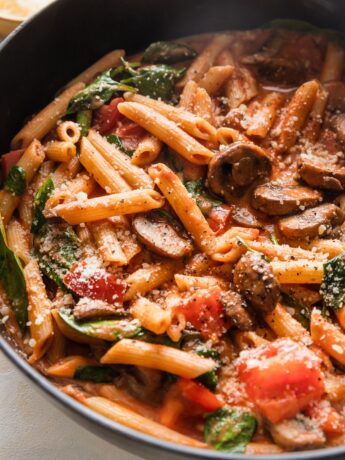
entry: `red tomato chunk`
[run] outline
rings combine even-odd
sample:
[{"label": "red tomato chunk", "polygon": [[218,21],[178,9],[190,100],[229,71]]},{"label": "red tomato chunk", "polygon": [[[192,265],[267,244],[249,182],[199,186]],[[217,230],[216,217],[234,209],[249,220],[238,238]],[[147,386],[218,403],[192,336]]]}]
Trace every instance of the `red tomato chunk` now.
[{"label": "red tomato chunk", "polygon": [[177,385],[182,395],[185,399],[194,403],[198,405],[207,412],[211,412],[218,409],[225,404],[217,398],[218,397],[200,383],[192,380],[186,379],[180,379]]},{"label": "red tomato chunk", "polygon": [[118,278],[114,275],[107,272],[102,268],[92,268],[88,267],[86,262],[82,261],[75,264],[68,273],[64,276],[64,282],[67,287],[80,296],[104,301],[110,304],[116,303],[121,304],[123,301],[123,297],[126,290],[126,283]]},{"label": "red tomato chunk", "polygon": [[238,361],[237,367],[240,379],[245,385],[248,395],[265,417],[267,417],[273,424],[292,417],[305,408],[312,402],[320,399],[324,392],[323,375],[320,368],[321,362],[319,358],[305,346],[288,338],[277,340],[269,344],[253,350],[242,352]]},{"label": "red tomato chunk", "polygon": [[119,120],[123,118],[123,116],[118,110],[118,104],[125,101],[123,98],[114,98],[108,105],[104,105],[99,109],[95,112],[94,119],[93,127],[99,131],[99,133],[103,135],[111,132],[117,124]]}]

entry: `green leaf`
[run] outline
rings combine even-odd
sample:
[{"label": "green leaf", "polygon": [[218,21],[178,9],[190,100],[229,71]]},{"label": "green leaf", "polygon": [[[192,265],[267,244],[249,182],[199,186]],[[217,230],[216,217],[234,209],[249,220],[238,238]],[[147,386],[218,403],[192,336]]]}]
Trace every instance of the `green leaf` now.
[{"label": "green leaf", "polygon": [[180,348],[181,344],[181,341],[175,342],[170,339],[168,335],[165,334],[157,335],[147,330],[142,328],[137,335],[136,338],[141,341],[151,343],[168,346],[175,348]]},{"label": "green leaf", "polygon": [[36,194],[34,199],[33,216],[32,228],[31,229],[32,233],[37,234],[39,233],[41,229],[45,224],[47,220],[44,215],[43,212],[47,201],[52,194],[54,190],[54,184],[50,175],[39,189]]},{"label": "green leaf", "polygon": [[121,81],[122,84],[130,85],[137,89],[141,94],[156,99],[170,100],[172,98],[175,88],[176,83],[182,78],[185,73],[185,68],[178,69],[162,64],[163,65],[158,65],[143,67],[136,71],[136,74],[131,76],[131,77]]},{"label": "green leaf", "polygon": [[114,81],[111,76],[111,70],[108,70],[100,75],[96,80],[82,90],[73,97],[69,103],[66,115],[68,115],[85,110],[93,110],[98,108],[108,102],[116,92],[135,91],[135,89],[124,84],[123,83]]},{"label": "green leaf", "polygon": [[28,303],[26,289],[26,284],[24,274],[21,263],[15,254],[7,245],[5,230],[1,216],[0,217],[0,280],[13,309],[17,322],[23,332],[25,330],[27,319],[27,311]]},{"label": "green leaf", "polygon": [[278,239],[277,238],[275,234],[273,232],[269,237],[271,241],[274,245],[279,245]]},{"label": "green leaf", "polygon": [[250,413],[239,409],[228,408],[221,408],[206,416],[205,423],[204,434],[206,442],[217,450],[236,453],[243,453],[247,444],[250,442],[256,430],[257,422],[254,416]]},{"label": "green leaf", "polygon": [[323,264],[323,270],[324,274],[323,281],[320,288],[320,293],[323,299],[324,306],[333,310],[336,310],[343,307],[345,303],[345,252],[339,255]]},{"label": "green leaf", "polygon": [[123,144],[119,136],[118,136],[114,134],[109,134],[111,135],[106,136],[107,141],[111,144],[117,145],[116,146],[117,148],[130,157],[132,157],[134,150],[127,149]]},{"label": "green leaf", "polygon": [[294,297],[283,292],[282,293],[282,303],[294,309],[294,312],[293,317],[299,321],[302,325],[304,327],[308,330],[309,330],[310,324],[310,312],[306,306],[300,301]]},{"label": "green leaf", "polygon": [[153,64],[160,63],[171,64],[195,58],[197,55],[196,51],[186,45],[172,42],[158,41],[159,42],[152,43],[145,51],[142,58],[142,63],[149,63]]},{"label": "green leaf", "polygon": [[211,212],[213,208],[221,205],[223,202],[210,196],[205,187],[202,179],[197,180],[193,180],[185,182],[185,186],[187,190],[192,196],[195,200],[202,213],[206,216]]},{"label": "green leaf", "polygon": [[87,136],[92,122],[92,111],[90,110],[83,110],[78,112],[76,117],[76,121],[80,128],[81,132],[81,136],[83,137]]},{"label": "green leaf", "polygon": [[62,280],[72,266],[79,258],[80,247],[78,238],[73,229],[69,224],[61,222],[47,222],[41,229],[40,233],[35,237],[34,242],[35,252],[37,256],[39,265],[43,273],[57,284],[62,290],[67,290]]},{"label": "green leaf", "polygon": [[197,381],[201,383],[209,389],[214,392],[216,390],[218,383],[218,377],[215,371],[210,371],[204,374],[203,374],[196,379]]},{"label": "green leaf", "polygon": [[8,176],[5,181],[4,186],[11,192],[18,196],[22,196],[24,192],[26,187],[26,174],[25,170],[21,167],[17,165],[14,165],[11,169]]},{"label": "green leaf", "polygon": [[96,383],[112,383],[113,381],[119,374],[113,367],[104,365],[84,365],[86,366],[81,366],[76,369],[74,376],[75,379],[86,381],[90,381]]},{"label": "green leaf", "polygon": [[75,320],[71,311],[66,309],[60,309],[59,312],[60,317],[72,328],[78,332],[85,335],[103,340],[112,342],[120,340],[124,338],[129,338],[136,337],[141,331],[140,323],[137,319],[131,320],[124,319],[118,320],[107,320],[87,322],[78,322]]},{"label": "green leaf", "polygon": [[242,237],[237,236],[237,238],[239,242],[239,244],[243,245],[247,250],[251,252],[256,253],[263,257],[266,262],[270,263],[270,258],[261,252],[253,249],[248,245],[246,241],[241,238]]}]

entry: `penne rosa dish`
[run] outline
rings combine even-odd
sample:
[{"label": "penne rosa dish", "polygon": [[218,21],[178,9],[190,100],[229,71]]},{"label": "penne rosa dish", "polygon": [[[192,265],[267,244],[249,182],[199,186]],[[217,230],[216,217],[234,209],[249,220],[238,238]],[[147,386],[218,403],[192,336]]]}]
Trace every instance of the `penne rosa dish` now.
[{"label": "penne rosa dish", "polygon": [[241,32],[234,31],[154,43],[133,59],[122,50],[112,51],[67,84],[54,101],[34,116],[12,140],[10,151],[1,156],[2,187],[0,191],[0,319],[2,332],[31,364],[68,395],[111,420],[172,443],[227,452],[266,455],[345,444],[345,113],[344,40],[337,33],[294,21],[274,21],[264,28]]}]

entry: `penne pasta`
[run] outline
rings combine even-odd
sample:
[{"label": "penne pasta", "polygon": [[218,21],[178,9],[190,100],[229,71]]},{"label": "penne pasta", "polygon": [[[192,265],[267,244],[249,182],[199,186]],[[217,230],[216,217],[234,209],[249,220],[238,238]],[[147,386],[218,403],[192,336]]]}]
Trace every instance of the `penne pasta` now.
[{"label": "penne pasta", "polygon": [[56,188],[77,175],[81,167],[79,158],[75,157],[66,163],[61,163],[56,169],[52,175],[52,179]]},{"label": "penne pasta", "polygon": [[271,264],[274,274],[280,283],[285,284],[290,284],[294,283],[301,284],[321,284],[323,277],[323,263],[319,261],[315,261],[305,260],[301,259],[296,261],[275,261],[271,262]]},{"label": "penne pasta", "polygon": [[228,100],[228,105],[230,109],[234,109],[249,101],[254,98],[258,94],[258,90],[256,82],[249,70],[245,68],[236,68],[236,70],[234,71],[226,84],[225,93]]},{"label": "penne pasta", "polygon": [[72,159],[76,157],[77,150],[75,144],[69,141],[54,141],[47,144],[46,149],[46,155],[49,160],[63,162],[68,162],[72,160]]},{"label": "penne pasta", "polygon": [[193,112],[194,102],[195,95],[198,88],[198,85],[193,80],[189,80],[184,87],[180,96],[179,106],[183,108],[188,111]]},{"label": "penne pasta", "polygon": [[84,366],[88,365],[95,364],[95,361],[90,359],[83,356],[69,356],[62,359],[57,362],[48,368],[47,371],[48,375],[55,377],[73,378],[75,373],[78,368]]},{"label": "penne pasta", "polygon": [[274,310],[270,313],[265,315],[265,321],[276,334],[279,337],[289,337],[302,342],[309,345],[311,343],[311,339],[310,335],[306,329],[284,308],[284,306],[278,303]]},{"label": "penne pasta", "polygon": [[234,71],[234,67],[229,65],[225,65],[223,66],[215,66],[210,68],[199,82],[199,86],[205,89],[210,96],[215,96],[230,77]]},{"label": "penne pasta", "polygon": [[156,160],[160,153],[162,148],[162,142],[154,136],[148,135],[141,141],[140,141],[138,146],[135,151],[131,159],[131,163],[137,166],[143,167],[149,165]]},{"label": "penne pasta", "polygon": [[156,334],[161,334],[165,333],[171,324],[172,318],[171,312],[167,310],[164,310],[161,306],[142,297],[136,300],[131,306],[130,311],[134,318],[138,319],[143,327],[148,330]]},{"label": "penne pasta", "polygon": [[260,102],[256,108],[254,115],[247,121],[248,127],[245,133],[249,136],[255,136],[261,138],[265,138],[274,124],[278,111],[283,104],[285,99],[283,95],[279,93],[272,92],[265,96]]},{"label": "penne pasta", "polygon": [[29,263],[31,259],[29,240],[29,236],[27,232],[21,223],[17,220],[12,218],[6,228],[7,243],[9,247],[23,263],[25,265]]},{"label": "penne pasta", "polygon": [[89,228],[98,248],[98,250],[102,258],[105,263],[111,263],[119,266],[126,265],[128,261],[122,249],[119,241],[116,234],[115,229],[110,221],[102,221],[98,222],[89,224]]},{"label": "penne pasta", "polygon": [[321,84],[318,90],[315,101],[311,110],[311,112],[303,133],[305,138],[310,142],[315,142],[318,140],[323,122],[324,118],[324,114],[326,110],[329,97],[329,93],[326,91]]},{"label": "penne pasta", "polygon": [[184,291],[194,290],[201,289],[205,289],[216,286],[221,285],[223,280],[214,276],[194,276],[178,274],[175,274],[174,278],[179,290]]},{"label": "penne pasta", "polygon": [[57,134],[60,139],[60,141],[66,142],[70,142],[76,145],[79,140],[81,135],[81,131],[79,125],[71,121],[65,121],[61,123],[60,123],[57,128]]},{"label": "penne pasta", "polygon": [[334,325],[322,316],[320,311],[315,308],[312,311],[310,328],[312,340],[317,345],[329,355],[341,364],[345,364],[345,335]]}]

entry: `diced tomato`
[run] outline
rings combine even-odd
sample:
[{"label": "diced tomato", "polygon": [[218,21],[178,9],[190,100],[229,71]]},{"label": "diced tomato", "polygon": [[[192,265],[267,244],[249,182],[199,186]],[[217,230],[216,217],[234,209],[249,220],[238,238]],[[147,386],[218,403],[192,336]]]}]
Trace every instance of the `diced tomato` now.
[{"label": "diced tomato", "polygon": [[93,268],[88,265],[86,261],[82,261],[75,264],[68,273],[64,276],[64,282],[67,287],[80,296],[104,301],[111,304],[123,302],[123,298],[127,285],[123,280],[118,279],[116,275],[108,273],[105,269],[98,267]]},{"label": "diced tomato", "polygon": [[146,131],[140,126],[137,123],[133,122],[126,118],[124,118],[117,126],[115,130],[115,134],[119,136],[125,147],[130,150],[135,150],[138,144],[145,134]]},{"label": "diced tomato", "polygon": [[225,205],[221,205],[219,206],[213,207],[209,215],[207,220],[211,228],[215,233],[217,235],[224,233],[228,226],[232,213],[232,207]]},{"label": "diced tomato", "polygon": [[4,181],[7,177],[12,167],[19,161],[23,154],[25,150],[26,149],[21,149],[19,150],[15,150],[5,154],[1,156],[1,166],[2,178]]},{"label": "diced tomato", "polygon": [[95,112],[93,126],[97,130],[98,130],[100,134],[104,135],[110,133],[114,129],[116,125],[124,116],[118,111],[118,106],[121,102],[125,102],[123,98],[114,98],[108,105],[104,105],[99,109]]},{"label": "diced tomato", "polygon": [[207,412],[211,412],[218,409],[225,404],[217,398],[218,397],[200,383],[192,380],[186,379],[180,379],[177,384],[177,385],[180,390],[183,397],[188,400],[200,406]]},{"label": "diced tomato", "polygon": [[317,423],[328,436],[334,436],[343,434],[345,431],[345,418],[336,411],[336,409],[331,406],[330,402],[326,400],[322,400],[312,404],[306,409],[306,414],[317,422]]},{"label": "diced tomato", "polygon": [[201,289],[187,297],[181,305],[177,306],[176,311],[183,313],[187,321],[191,323],[206,338],[217,338],[223,335],[231,325],[231,321],[224,319],[223,306],[220,299],[221,290],[217,287],[209,290]]},{"label": "diced tomato", "polygon": [[292,417],[305,408],[311,403],[320,399],[324,392],[324,385],[320,359],[307,347],[288,338],[283,338],[254,350],[242,352],[237,364],[237,368],[240,380],[244,383],[248,395],[262,413],[273,423]]}]

